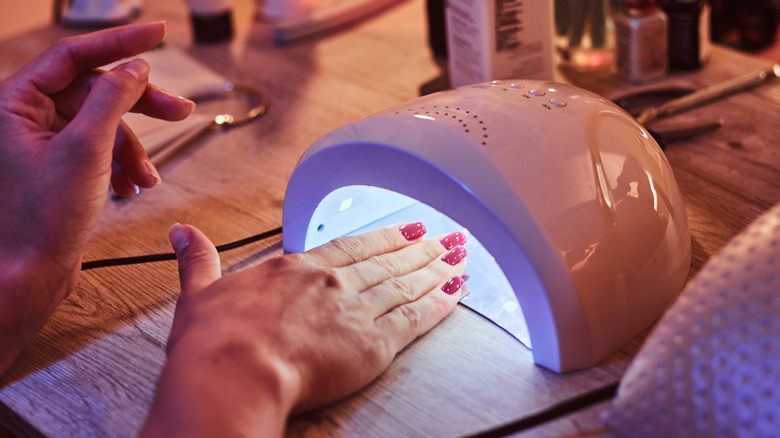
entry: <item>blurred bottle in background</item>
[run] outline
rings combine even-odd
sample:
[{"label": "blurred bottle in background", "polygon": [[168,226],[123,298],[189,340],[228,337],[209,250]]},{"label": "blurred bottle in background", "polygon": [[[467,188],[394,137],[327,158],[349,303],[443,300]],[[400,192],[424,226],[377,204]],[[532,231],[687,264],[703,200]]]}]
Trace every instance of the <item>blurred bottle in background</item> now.
[{"label": "blurred bottle in background", "polygon": [[142,0],[56,0],[55,7],[55,18],[57,22],[67,26],[82,27],[108,27],[127,23],[139,16],[142,6]]},{"label": "blurred bottle in background", "polygon": [[619,75],[625,80],[634,84],[641,84],[646,82],[663,78],[667,74],[668,66],[667,48],[668,44],[668,21],[665,13],[657,7],[655,0],[625,0],[623,11],[616,16],[617,62]]},{"label": "blurred bottle in background", "polygon": [[664,0],[661,5],[669,20],[669,42],[668,46],[669,68],[673,70],[688,70],[701,68],[709,60],[711,49],[710,38],[710,5],[708,0]]},{"label": "blurred bottle in background", "polygon": [[713,41],[741,49],[750,51],[763,49],[775,42],[778,29],[778,23],[780,19],[780,0],[710,0],[712,9],[711,14],[711,37]]},{"label": "blurred bottle in background", "polygon": [[195,42],[202,44],[212,44],[225,42],[231,40],[233,36],[233,9],[232,0],[184,0],[190,12],[191,23]]},{"label": "blurred bottle in background", "polygon": [[589,72],[613,69],[616,63],[616,45],[614,23],[614,17],[622,8],[622,0],[554,0],[555,26],[555,43],[560,67],[578,72]]}]

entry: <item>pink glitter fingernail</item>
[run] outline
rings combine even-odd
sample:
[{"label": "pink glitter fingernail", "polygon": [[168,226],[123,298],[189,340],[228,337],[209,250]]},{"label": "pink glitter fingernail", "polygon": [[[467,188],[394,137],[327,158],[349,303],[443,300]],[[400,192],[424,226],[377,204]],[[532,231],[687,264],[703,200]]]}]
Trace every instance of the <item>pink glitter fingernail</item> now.
[{"label": "pink glitter fingernail", "polygon": [[449,234],[439,239],[440,243],[448,250],[450,250],[457,246],[463,246],[466,242],[467,239],[465,234],[459,231]]},{"label": "pink glitter fingernail", "polygon": [[457,246],[446,253],[442,256],[441,260],[450,265],[454,266],[461,262],[466,256],[467,252],[465,248],[461,246]]},{"label": "pink glitter fingernail", "polygon": [[407,241],[412,241],[417,239],[424,235],[427,231],[424,225],[420,222],[410,223],[399,228],[399,230],[403,236]]},{"label": "pink glitter fingernail", "polygon": [[454,294],[461,289],[463,285],[468,278],[465,274],[464,276],[457,276],[453,277],[444,284],[441,289],[450,296]]}]

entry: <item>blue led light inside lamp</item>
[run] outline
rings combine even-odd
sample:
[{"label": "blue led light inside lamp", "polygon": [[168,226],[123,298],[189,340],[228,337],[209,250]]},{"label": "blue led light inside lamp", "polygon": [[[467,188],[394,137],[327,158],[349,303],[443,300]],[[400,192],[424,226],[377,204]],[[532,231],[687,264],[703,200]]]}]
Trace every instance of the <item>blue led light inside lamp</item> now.
[{"label": "blue led light inside lamp", "polygon": [[467,273],[469,277],[467,284],[471,293],[460,302],[495,323],[530,348],[531,344],[522,310],[508,281],[490,254],[469,231],[438,211],[409,197],[382,188],[367,186],[347,186],[333,191],[322,200],[312,219],[306,241],[306,249],[313,248],[340,236],[357,234],[388,225],[421,221],[427,228],[426,239],[456,231],[463,231],[467,236],[466,248],[469,256]]}]

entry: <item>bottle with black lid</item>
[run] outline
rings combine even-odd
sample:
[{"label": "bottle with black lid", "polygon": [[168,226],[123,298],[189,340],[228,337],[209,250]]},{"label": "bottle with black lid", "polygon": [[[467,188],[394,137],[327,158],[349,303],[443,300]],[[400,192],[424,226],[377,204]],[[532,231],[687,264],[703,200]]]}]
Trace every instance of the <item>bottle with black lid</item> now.
[{"label": "bottle with black lid", "polygon": [[661,5],[668,18],[669,22],[669,40],[668,49],[670,70],[689,70],[701,68],[709,58],[710,54],[710,6],[708,0],[665,0]]}]

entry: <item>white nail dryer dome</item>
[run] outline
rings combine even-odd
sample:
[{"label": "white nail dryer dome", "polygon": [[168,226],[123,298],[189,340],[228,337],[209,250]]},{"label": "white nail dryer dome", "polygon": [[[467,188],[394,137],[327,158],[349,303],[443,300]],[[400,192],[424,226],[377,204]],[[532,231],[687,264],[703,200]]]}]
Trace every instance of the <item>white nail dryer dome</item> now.
[{"label": "white nail dryer dome", "polygon": [[[482,250],[468,252],[469,275],[481,265],[497,266],[495,276],[506,277],[514,303],[483,301],[471,307],[501,325],[501,316],[520,305],[535,362],[560,373],[594,366],[648,327],[674,300],[686,279],[690,263],[690,237],[684,206],[670,167],[659,146],[632,117],[605,99],[578,88],[557,83],[533,81],[499,82],[493,81],[422,97],[334,130],[311,145],[298,162],[287,187],[283,211],[284,250],[299,253],[345,234],[381,225],[382,220],[417,203],[467,229]],[[472,283],[473,277],[468,281],[472,297],[491,292]]]}]

